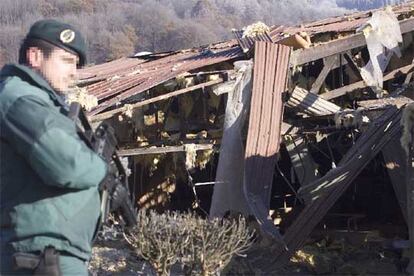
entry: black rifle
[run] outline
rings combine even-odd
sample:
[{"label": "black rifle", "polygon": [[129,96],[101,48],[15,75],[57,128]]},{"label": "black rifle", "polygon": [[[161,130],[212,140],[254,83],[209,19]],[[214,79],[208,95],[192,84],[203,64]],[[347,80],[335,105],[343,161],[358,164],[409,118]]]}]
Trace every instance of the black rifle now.
[{"label": "black rifle", "polygon": [[100,184],[99,189],[101,192],[101,222],[105,223],[110,211],[117,211],[121,215],[127,226],[132,226],[136,225],[136,212],[131,201],[126,171],[119,157],[116,152],[117,142],[113,128],[108,124],[104,122],[99,125],[94,132],[84,112],[79,103],[73,102],[70,106],[68,117],[75,121],[78,129],[78,133],[84,142],[107,162],[109,167],[108,173],[104,180]]}]

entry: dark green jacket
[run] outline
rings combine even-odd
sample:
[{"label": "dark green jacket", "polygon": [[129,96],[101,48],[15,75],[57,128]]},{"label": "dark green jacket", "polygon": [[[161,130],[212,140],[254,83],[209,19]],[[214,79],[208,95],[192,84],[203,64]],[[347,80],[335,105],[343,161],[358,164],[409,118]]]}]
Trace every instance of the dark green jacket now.
[{"label": "dark green jacket", "polygon": [[0,203],[1,245],[10,244],[15,250],[25,252],[43,250],[45,246],[52,245],[59,250],[66,251],[84,259],[89,259],[91,254],[91,243],[100,213],[100,199],[97,186],[105,177],[107,168],[105,162],[82,142],[77,134],[74,122],[64,115],[67,111],[67,107],[44,79],[29,68],[21,65],[7,65],[0,71]]}]

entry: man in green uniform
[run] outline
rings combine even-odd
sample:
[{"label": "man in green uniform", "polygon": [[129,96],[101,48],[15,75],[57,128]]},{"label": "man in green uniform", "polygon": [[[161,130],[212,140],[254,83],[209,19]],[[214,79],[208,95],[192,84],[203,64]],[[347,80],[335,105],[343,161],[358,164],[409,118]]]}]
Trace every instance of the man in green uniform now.
[{"label": "man in green uniform", "polygon": [[20,51],[19,64],[6,65],[0,72],[0,223],[1,227],[0,238],[0,274],[5,275],[18,273],[23,274],[41,273],[51,275],[88,275],[87,262],[91,256],[91,244],[96,230],[100,212],[100,198],[97,186],[104,180],[107,173],[107,166],[104,160],[92,151],[78,136],[75,123],[66,116],[68,108],[63,99],[68,89],[74,84],[77,67],[85,64],[85,42],[80,33],[71,26],[54,20],[40,20],[33,25],[23,42]]}]

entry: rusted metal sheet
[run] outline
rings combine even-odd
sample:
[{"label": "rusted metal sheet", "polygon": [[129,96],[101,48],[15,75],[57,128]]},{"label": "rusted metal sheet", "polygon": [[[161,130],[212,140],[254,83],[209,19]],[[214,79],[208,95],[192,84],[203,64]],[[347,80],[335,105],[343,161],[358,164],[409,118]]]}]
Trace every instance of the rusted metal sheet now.
[{"label": "rusted metal sheet", "polygon": [[145,62],[146,60],[135,58],[124,58],[126,57],[101,64],[89,67],[79,70],[78,76],[80,80],[91,80],[99,78],[103,78],[111,76],[117,74],[118,72],[122,72],[130,70],[136,66]]},{"label": "rusted metal sheet", "polygon": [[[174,66],[178,67],[181,59],[189,58],[195,55],[195,53],[191,51],[186,51],[167,56],[160,59],[147,62],[142,62],[135,65],[137,66],[130,66],[131,62],[130,59],[122,59],[111,66],[112,62],[94,67],[90,68],[88,72],[94,72],[100,78],[105,77],[103,81],[90,85],[87,88],[88,92],[98,97],[99,100],[103,100],[107,97],[111,97],[138,85],[152,76],[157,74],[157,71],[163,69],[167,66]],[[106,74],[99,74],[103,71],[99,70],[102,65],[106,69],[109,65],[110,71]]]},{"label": "rusted metal sheet", "polygon": [[280,239],[280,235],[271,221],[267,219],[268,215],[270,196],[273,179],[274,169],[280,144],[280,137],[283,109],[282,94],[286,88],[289,63],[290,48],[285,46],[266,42],[256,41],[255,45],[254,68],[252,98],[250,108],[250,114],[245,155],[245,168],[244,191],[250,209],[258,221],[264,231]]},{"label": "rusted metal sheet", "polygon": [[[183,56],[188,55],[190,56],[199,54],[202,51],[199,49],[190,49],[170,52],[156,53],[140,57],[123,57],[119,59],[88,67],[79,70],[78,77],[81,81],[88,80],[93,80],[93,78],[99,78],[99,79],[111,77],[118,75],[124,75],[128,72],[133,72],[141,67],[136,68],[136,66],[145,63],[149,63],[143,67],[150,67],[157,64],[156,60],[161,59],[160,63],[177,60]],[[209,45],[209,49],[214,50],[229,49],[234,47],[238,44],[236,40],[230,40]]]},{"label": "rusted metal sheet", "polygon": [[[334,54],[344,52],[348,50],[366,45],[365,37],[361,34],[357,34],[356,30],[367,22],[375,11],[382,10],[380,9],[366,11],[317,21],[307,24],[303,24],[299,26],[289,26],[291,27],[280,26],[274,27],[270,32],[270,36],[275,43],[285,40],[289,37],[301,34],[310,37],[313,46],[306,49],[298,49],[292,53],[291,66],[299,65],[322,58],[330,56]],[[392,6],[393,11],[398,17],[400,21],[400,25],[402,34],[413,31],[414,29],[414,20],[411,15],[412,9],[412,2],[400,5]],[[332,35],[331,38],[325,38],[326,42],[318,41],[320,36],[324,34]]]},{"label": "rusted metal sheet", "polygon": [[255,41],[261,41],[272,42],[272,39],[268,33],[261,34],[254,37],[243,37],[243,31],[241,30],[234,30],[232,31],[238,42],[244,53],[246,53],[250,52],[255,43]]},{"label": "rusted metal sheet", "polygon": [[350,20],[344,19],[346,20],[323,25],[294,28],[287,30],[285,30],[286,33],[291,34],[302,32],[306,32],[308,35],[312,36],[317,34],[326,33],[337,33],[354,31],[359,27],[366,23],[366,21],[370,18],[367,16],[366,18],[362,18]]},{"label": "rusted metal sheet", "polygon": [[[383,115],[373,122],[370,126],[367,131],[362,134],[354,145],[341,160],[337,167],[315,182],[301,188],[307,191],[310,197],[306,206],[286,231],[283,237],[289,251],[279,247],[273,252],[277,263],[280,265],[286,264],[294,252],[302,246],[312,231],[327,213],[334,204],[346,190],[359,173],[391,139],[398,139],[395,137],[401,130],[400,120],[401,118],[401,110],[393,107],[386,110]],[[309,187],[313,188],[314,194],[310,194]]]},{"label": "rusted metal sheet", "polygon": [[98,82],[87,87],[88,92],[98,97],[100,101],[99,105],[89,113],[94,115],[115,104],[130,97],[147,90],[155,86],[171,79],[183,73],[210,65],[234,59],[242,55],[240,48],[236,46],[229,49],[218,50],[214,52],[208,49],[204,49],[185,51],[149,62],[141,63],[136,66],[131,66],[126,72],[121,68],[125,68],[122,63],[117,65],[121,69],[112,73],[110,78],[108,78],[104,81]]},{"label": "rusted metal sheet", "polygon": [[[314,35],[326,32],[337,32],[352,31],[359,26],[369,18],[371,12],[364,12],[351,15],[327,19],[297,27],[290,27],[280,26],[273,28],[269,35],[267,34],[254,39],[241,38],[241,32],[235,32],[237,39],[212,44],[204,47],[174,52],[164,53],[147,59],[141,58],[124,58],[84,69],[80,73],[81,84],[86,86],[89,93],[96,95],[100,103],[90,114],[96,114],[127,98],[151,88],[189,70],[194,70],[201,67],[243,56],[241,50],[248,51],[255,40],[276,41],[298,33],[304,32],[310,35]],[[334,39],[329,42],[306,49],[300,49],[293,52],[290,65],[298,65],[357,47],[365,45],[365,38],[360,33],[340,39]],[[402,34],[414,29],[414,18],[401,21]],[[394,7],[394,13],[399,14],[410,11],[410,4]]]},{"label": "rusted metal sheet", "polygon": [[[316,21],[298,26],[285,27],[281,28],[281,26],[274,27],[271,31],[270,35],[275,43],[276,42],[284,37],[289,36],[303,32],[307,33],[310,36],[314,36],[319,34],[328,33],[332,33],[336,34],[349,32],[350,33],[354,32],[356,29],[366,23],[366,22],[371,16],[373,12],[384,9],[382,8],[372,10],[360,12],[342,16],[334,17]],[[412,11],[412,3],[407,3],[399,5],[393,6],[393,12],[397,15],[404,14],[408,13]]]},{"label": "rusted metal sheet", "polygon": [[313,36],[324,33],[334,33],[349,32],[353,31],[363,24],[368,20],[370,15],[367,13],[362,14],[358,14],[349,16],[344,16],[331,18],[313,22],[309,24],[305,24],[300,26],[291,26],[282,28],[279,26],[272,29],[270,33],[271,36],[274,41],[277,41],[287,36],[293,35],[302,32],[306,32],[309,36]]}]

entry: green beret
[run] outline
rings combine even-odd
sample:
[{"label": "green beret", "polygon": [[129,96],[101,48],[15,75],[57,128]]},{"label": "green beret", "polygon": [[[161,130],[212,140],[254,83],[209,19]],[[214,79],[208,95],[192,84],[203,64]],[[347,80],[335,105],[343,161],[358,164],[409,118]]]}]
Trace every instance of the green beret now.
[{"label": "green beret", "polygon": [[75,29],[71,25],[54,20],[50,19],[45,20],[41,20],[34,23],[31,27],[25,39],[31,39],[29,38],[44,40],[58,47],[78,55],[79,59],[79,65],[82,66],[86,64],[86,45],[85,41],[80,32]]}]

